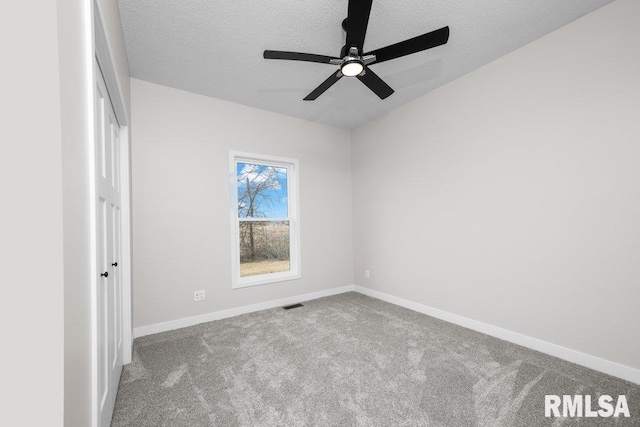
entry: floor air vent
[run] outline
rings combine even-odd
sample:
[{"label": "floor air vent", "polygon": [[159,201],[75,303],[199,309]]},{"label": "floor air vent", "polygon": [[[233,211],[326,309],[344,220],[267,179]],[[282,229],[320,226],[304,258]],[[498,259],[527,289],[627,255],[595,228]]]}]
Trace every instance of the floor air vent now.
[{"label": "floor air vent", "polygon": [[303,304],[299,303],[297,304],[290,305],[288,306],[284,306],[283,309],[287,310],[296,308],[303,307]]}]

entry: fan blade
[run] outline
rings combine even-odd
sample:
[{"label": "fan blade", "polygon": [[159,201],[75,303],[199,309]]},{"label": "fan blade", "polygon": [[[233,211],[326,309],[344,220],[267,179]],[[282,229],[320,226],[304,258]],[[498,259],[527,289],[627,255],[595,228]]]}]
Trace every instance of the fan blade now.
[{"label": "fan blade", "polygon": [[316,99],[327,90],[340,79],[344,75],[339,71],[334,73],[319,86],[303,99],[306,101],[311,101]]},{"label": "fan blade", "polygon": [[321,63],[325,63],[329,64],[333,60],[341,60],[338,58],[322,55],[294,52],[281,51],[265,50],[263,56],[266,59],[270,59],[293,60],[311,62]]},{"label": "fan blade", "polygon": [[358,75],[357,78],[362,82],[370,89],[381,99],[385,99],[395,92],[391,87],[390,87],[376,74],[369,68],[366,68],[365,75]]},{"label": "fan blade", "polygon": [[375,63],[378,63],[404,56],[408,55],[448,43],[449,35],[449,28],[448,26],[423,35],[419,36],[367,53],[366,55],[375,55],[376,59]]},{"label": "fan blade", "polygon": [[346,44],[347,50],[352,47],[357,47],[359,54],[362,54],[365,37],[372,5],[372,0],[349,0],[348,8],[347,29]]}]

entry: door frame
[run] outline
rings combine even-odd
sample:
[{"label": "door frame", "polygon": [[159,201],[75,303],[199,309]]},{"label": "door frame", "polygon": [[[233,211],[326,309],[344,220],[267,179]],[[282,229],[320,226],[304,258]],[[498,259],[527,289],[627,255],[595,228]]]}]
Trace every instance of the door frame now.
[{"label": "door frame", "polygon": [[95,172],[95,150],[96,146],[95,133],[95,90],[98,73],[102,74],[121,132],[120,139],[121,147],[120,151],[121,205],[122,221],[121,225],[122,307],[122,359],[124,366],[132,361],[133,339],[132,310],[132,255],[130,153],[130,121],[125,104],[121,83],[118,78],[105,28],[105,22],[98,0],[92,0],[93,40],[93,56],[91,60],[91,90],[90,121],[92,125],[90,145],[90,180],[92,231],[92,278],[91,282],[92,292],[91,310],[92,322],[92,427],[107,427],[98,425],[98,332],[97,290],[99,274],[97,263],[97,212],[96,208],[97,192],[97,182]]}]

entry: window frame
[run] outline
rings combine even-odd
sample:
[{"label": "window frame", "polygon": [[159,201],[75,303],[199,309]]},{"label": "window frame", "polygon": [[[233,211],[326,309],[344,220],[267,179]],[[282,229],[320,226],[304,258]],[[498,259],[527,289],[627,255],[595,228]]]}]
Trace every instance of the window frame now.
[{"label": "window frame", "polygon": [[[299,180],[299,159],[229,150],[229,178],[231,225],[231,263],[232,289],[236,289],[266,284],[301,279],[300,250]],[[240,256],[239,225],[241,221],[238,214],[237,167],[237,163],[246,163],[287,168],[287,192],[288,218],[256,218],[255,221],[289,221],[289,242],[290,250],[289,271],[256,275],[243,277],[240,276]]]}]

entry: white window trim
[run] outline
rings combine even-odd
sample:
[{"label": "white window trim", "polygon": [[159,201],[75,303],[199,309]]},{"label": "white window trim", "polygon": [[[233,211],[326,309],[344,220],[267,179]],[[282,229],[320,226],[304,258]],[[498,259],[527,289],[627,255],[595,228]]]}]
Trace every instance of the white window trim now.
[{"label": "white window trim", "polygon": [[[232,288],[235,289],[266,284],[299,279],[301,278],[300,248],[300,223],[299,206],[300,202],[299,183],[299,163],[297,159],[237,151],[229,151],[229,178],[231,229]],[[242,162],[265,165],[287,167],[288,205],[289,218],[255,218],[256,221],[288,220],[290,229],[290,270],[286,272],[273,273],[244,277],[240,277],[240,268],[239,225],[237,207],[237,185],[236,162]]]}]

